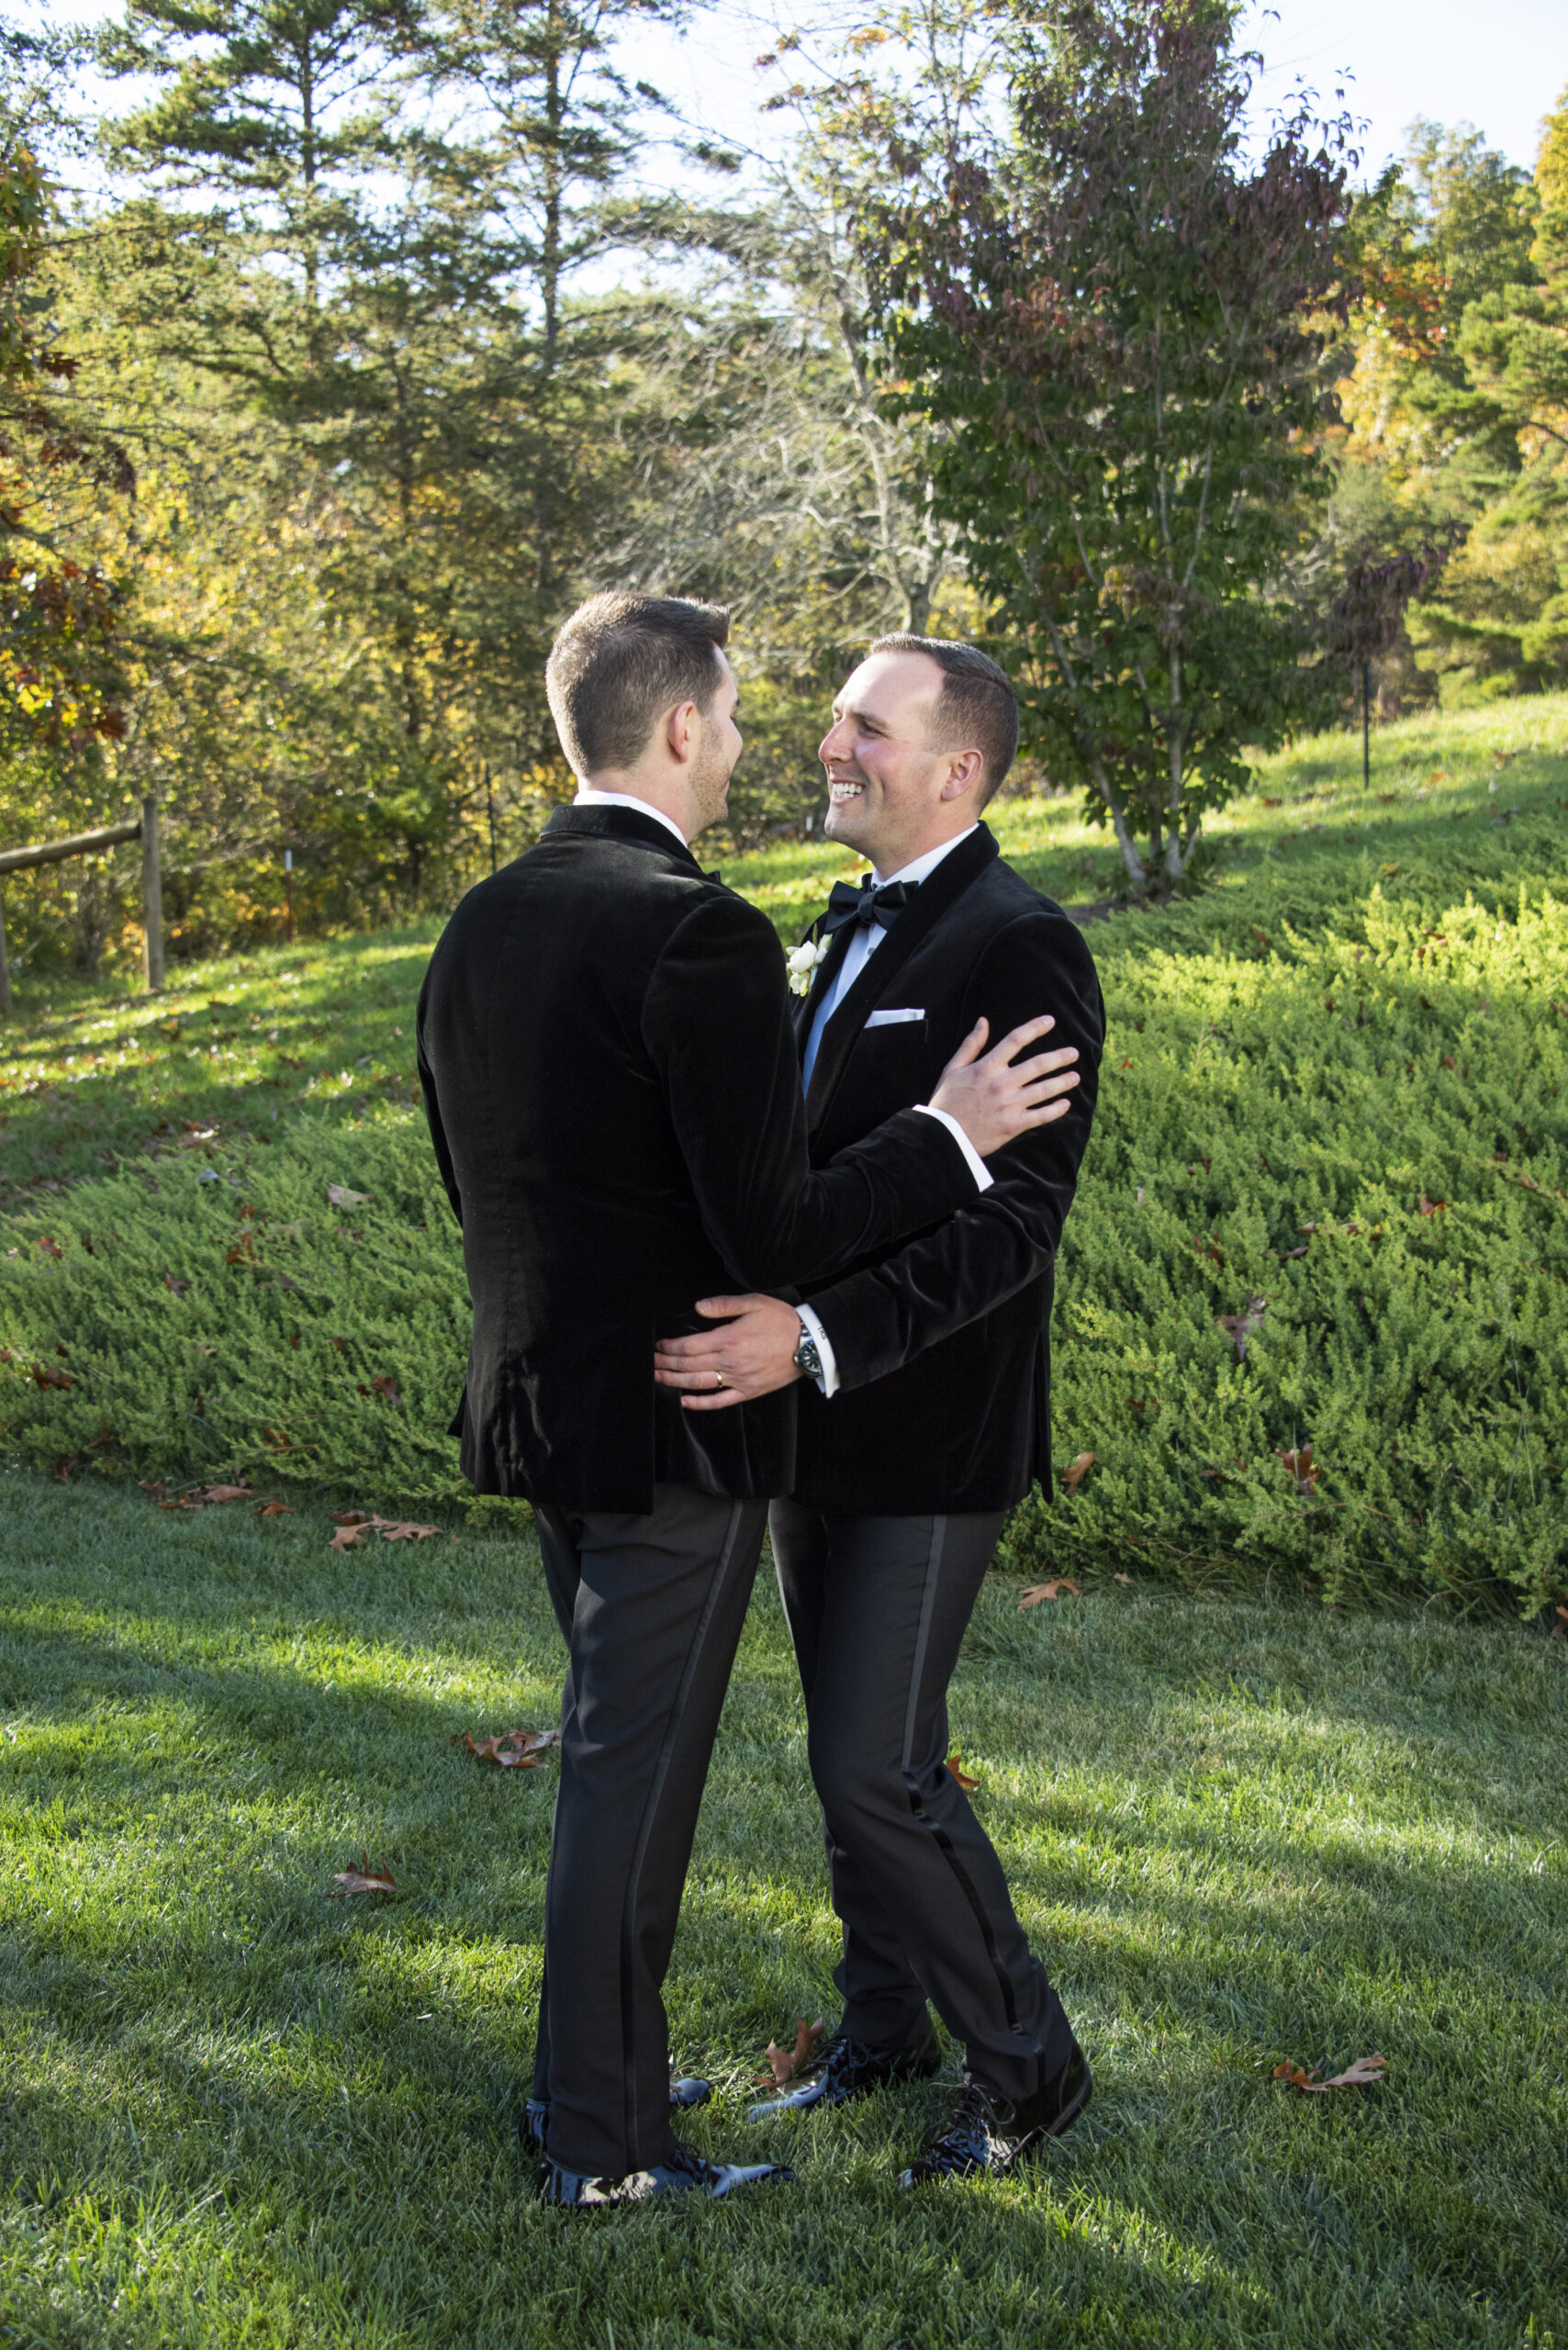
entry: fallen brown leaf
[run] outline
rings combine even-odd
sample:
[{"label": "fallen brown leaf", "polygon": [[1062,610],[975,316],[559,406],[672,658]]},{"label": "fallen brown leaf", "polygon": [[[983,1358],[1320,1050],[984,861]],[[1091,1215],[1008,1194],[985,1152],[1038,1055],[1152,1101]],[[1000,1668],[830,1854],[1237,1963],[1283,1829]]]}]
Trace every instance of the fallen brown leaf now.
[{"label": "fallen brown leaf", "polygon": [[1238,1359],[1245,1359],[1248,1340],[1262,1325],[1266,1311],[1267,1297],[1260,1293],[1252,1296],[1244,1311],[1238,1315],[1219,1316],[1215,1325],[1230,1337],[1236,1348]]},{"label": "fallen brown leaf", "polygon": [[377,1533],[386,1540],[407,1540],[436,1538],[442,1532],[441,1528],[412,1521],[391,1521],[377,1516],[356,1511],[331,1513],[336,1530],[329,1546],[342,1551],[356,1547],[367,1534]]},{"label": "fallen brown leaf", "polygon": [[1417,1212],[1425,1217],[1432,1217],[1446,1209],[1448,1203],[1444,1199],[1429,1200],[1423,1189],[1417,1203]]},{"label": "fallen brown leaf", "polygon": [[1096,1456],[1092,1450],[1078,1454],[1063,1472],[1061,1481],[1068,1492],[1075,1494],[1082,1481],[1095,1462]]},{"label": "fallen brown leaf", "polygon": [[64,1483],[68,1483],[72,1472],[80,1465],[79,1457],[73,1456],[62,1456],[55,1460],[51,1472],[53,1480]]},{"label": "fallen brown leaf", "polygon": [[819,2018],[813,2024],[799,2018],[793,2052],[786,2053],[771,2041],[765,2053],[767,2069],[756,2076],[756,2086],[785,2087],[810,2060],[817,2042],[825,2033],[825,2022]]},{"label": "fallen brown leaf", "polygon": [[1299,1493],[1309,1494],[1315,1491],[1320,1473],[1319,1465],[1314,1461],[1311,1445],[1306,1445],[1286,1450],[1277,1449],[1275,1454],[1295,1480]]},{"label": "fallen brown leaf", "polygon": [[1568,1606],[1558,1605],[1555,1608],[1555,1614],[1558,1620],[1552,1626],[1551,1637],[1559,1638],[1568,1634]]},{"label": "fallen brown leaf", "polygon": [[1273,2077],[1285,2080],[1305,2094],[1322,2094],[1339,2087],[1373,2085],[1383,2077],[1388,2062],[1380,2053],[1356,2060],[1342,2073],[1323,2082],[1316,2077],[1316,2067],[1309,2073],[1297,2065],[1286,2061],[1275,2067]]},{"label": "fallen brown leaf", "polygon": [[517,1729],[476,1742],[470,1730],[453,1735],[450,1743],[465,1746],[477,1759],[505,1768],[536,1768],[543,1751],[560,1743],[560,1730],[532,1731]]},{"label": "fallen brown leaf", "polygon": [[957,1750],[947,1759],[946,1767],[962,1789],[971,1791],[977,1788],[980,1784],[978,1778],[966,1774],[962,1768],[960,1753]]},{"label": "fallen brown leaf", "polygon": [[52,1365],[35,1363],[32,1367],[32,1374],[39,1388],[68,1390],[76,1383],[73,1375]]},{"label": "fallen brown leaf", "polygon": [[390,1871],[384,1863],[376,1869],[372,1869],[366,1850],[358,1863],[351,1863],[344,1871],[335,1874],[332,1879],[332,1897],[375,1892],[396,1893],[398,1889]]},{"label": "fallen brown leaf", "polygon": [[1018,1603],[1020,1613],[1032,1608],[1044,1601],[1055,1602],[1064,1591],[1081,1596],[1081,1587],[1073,1579],[1062,1577],[1029,1586],[1023,1593]]},{"label": "fallen brown leaf", "polygon": [[1129,1575],[1122,1572],[1118,1572],[1113,1577],[1117,1583],[1126,1585],[1132,1585],[1134,1579]]},{"label": "fallen brown leaf", "polygon": [[252,1514],[260,1517],[266,1518],[284,1514],[293,1514],[291,1506],[274,1501],[258,1507]]},{"label": "fallen brown leaf", "polygon": [[355,1191],[340,1184],[333,1183],[327,1186],[327,1195],[330,1203],[342,1207],[352,1207],[368,1203],[374,1195]]},{"label": "fallen brown leaf", "polygon": [[403,1408],[403,1401],[396,1378],[387,1374],[377,1374],[373,1377],[372,1387],[375,1394],[399,1410]]},{"label": "fallen brown leaf", "polygon": [[196,1489],[185,1498],[190,1505],[221,1505],[239,1500],[252,1498],[252,1489],[246,1483],[213,1483]]},{"label": "fallen brown leaf", "polygon": [[165,1287],[177,1297],[182,1297],[186,1294],[191,1285],[189,1279],[175,1276],[166,1272],[163,1277]]},{"label": "fallen brown leaf", "polygon": [[39,1239],[37,1246],[41,1252],[56,1259],[62,1259],[64,1252],[61,1246],[51,1237],[45,1237]]}]

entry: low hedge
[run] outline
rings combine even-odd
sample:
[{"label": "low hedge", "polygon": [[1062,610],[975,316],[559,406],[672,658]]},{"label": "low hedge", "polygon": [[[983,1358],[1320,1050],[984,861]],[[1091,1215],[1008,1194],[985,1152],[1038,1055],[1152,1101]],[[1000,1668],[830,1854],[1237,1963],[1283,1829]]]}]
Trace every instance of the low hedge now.
[{"label": "low hedge", "polygon": [[[1024,1505],[1007,1536],[1013,1564],[1038,1573],[1128,1563],[1191,1582],[1286,1572],[1330,1596],[1434,1594],[1533,1613],[1568,1599],[1564,1028],[1568,1022],[1568,903],[1552,801],[1568,768],[1547,754],[1509,789],[1522,805],[1509,831],[1474,805],[1402,803],[1393,836],[1318,841],[1285,818],[1265,837],[1238,826],[1223,886],[1183,909],[1108,922],[1092,932],[1111,1016],[1097,1131],[1059,1265],[1053,1391],[1058,1462],[1094,1455],[1072,1490]],[[0,1439],[44,1466],[186,1480],[229,1472],[425,1506],[464,1495],[447,1426],[468,1326],[458,1248],[419,1116],[400,1078],[392,1095],[297,1109],[269,1128],[183,1150],[173,1137],[46,1197],[34,1191],[8,1222],[0,1275]],[[228,1017],[275,996],[275,976],[228,984]],[[1038,806],[1009,822],[1025,867]],[[378,964],[379,1014],[398,1010]],[[333,966],[352,1011],[352,964]],[[369,1196],[333,1206],[330,1184]]]}]

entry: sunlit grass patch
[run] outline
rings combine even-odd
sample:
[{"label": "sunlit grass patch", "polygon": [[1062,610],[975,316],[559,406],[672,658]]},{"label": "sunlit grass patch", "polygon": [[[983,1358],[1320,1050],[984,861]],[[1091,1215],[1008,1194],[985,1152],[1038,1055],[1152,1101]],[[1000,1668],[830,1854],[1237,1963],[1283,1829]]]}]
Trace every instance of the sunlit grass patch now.
[{"label": "sunlit grass patch", "polygon": [[[745,2206],[636,2212],[580,2229],[532,2205],[512,2125],[530,2062],[554,1774],[484,1771],[449,1736],[546,1718],[562,1661],[532,1541],[492,1533],[335,1554],[325,1505],[303,1496],[294,1517],[172,1516],[127,1487],[0,1477],[7,1543],[0,1565],[0,2311],[19,2341],[68,2344],[604,2350],[609,2342],[864,2350],[868,2342],[1031,2350],[1041,2343],[1352,2350],[1549,2342],[1565,2322],[1555,2226],[1567,2186],[1561,1952],[1568,1924],[1568,1646],[1534,1632],[1390,1610],[1354,1617],[1278,1597],[1193,1599],[1138,1580],[1018,1615],[1014,1584],[989,1582],[954,1686],[953,1720],[1032,1936],[1049,1962],[1096,2069],[1095,2103],[1039,2168],[999,2186],[902,2199],[892,2178],[945,2107],[947,2079],[749,2134],[742,2119],[766,2041],[834,2008],[835,1941],[786,1635],[770,1580],[759,1582],[706,1800],[669,1992],[677,2057],[719,2084],[689,2134],[714,2153],[758,2144],[795,2165],[795,2185]],[[1338,2066],[1376,2048],[1390,2059],[1381,2087],[1307,2099],[1271,2077],[1282,2058]],[[330,1874],[364,1847],[393,1863],[397,1897],[333,1900]]]}]

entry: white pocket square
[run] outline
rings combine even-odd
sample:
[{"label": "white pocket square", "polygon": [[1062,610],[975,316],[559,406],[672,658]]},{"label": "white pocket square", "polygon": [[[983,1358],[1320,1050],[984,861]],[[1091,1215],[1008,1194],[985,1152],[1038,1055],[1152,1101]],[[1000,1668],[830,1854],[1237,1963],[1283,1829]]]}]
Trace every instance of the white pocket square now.
[{"label": "white pocket square", "polygon": [[924,1008],[875,1009],[868,1015],[865,1024],[868,1029],[924,1021],[926,1015]]}]

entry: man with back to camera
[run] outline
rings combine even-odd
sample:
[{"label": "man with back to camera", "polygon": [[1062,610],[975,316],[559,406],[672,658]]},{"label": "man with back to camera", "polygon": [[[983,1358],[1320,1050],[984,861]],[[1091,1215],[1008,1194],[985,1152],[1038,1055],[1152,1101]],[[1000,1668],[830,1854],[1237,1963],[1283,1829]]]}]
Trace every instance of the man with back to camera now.
[{"label": "man with back to camera", "polygon": [[1036,1478],[1050,1491],[1048,1328],[1056,1250],[1090,1131],[1105,1017],[1092,958],[1076,926],[1002,861],[980,811],[1004,778],[1018,747],[1017,702],[1003,671],[975,647],[902,635],[881,638],[843,687],[821,752],[831,793],[825,832],[871,859],[873,873],[858,891],[838,883],[818,932],[830,942],[797,1019],[812,1162],[822,1164],[920,1093],[982,1001],[999,1023],[1042,1003],[1056,1015],[1056,1040],[1078,1047],[1081,1084],[1059,1123],[1041,1124],[997,1155],[984,1195],[926,1236],[876,1247],[797,1308],[775,1297],[716,1296],[698,1309],[724,1326],[660,1344],[658,1376],[703,1416],[801,1380],[795,1486],[771,1511],[772,1548],[806,1700],[812,1771],[823,1808],[834,1907],[843,1926],[842,2016],[808,2079],[753,2115],[836,2104],[938,2065],[927,1999],[965,2048],[966,2077],[947,2126],[901,2177],[902,2185],[1012,2169],[1069,2127],[1090,2101],[1091,2074],[1058,1998],[1016,1919],[999,1859],[946,1762],[946,1684],[1006,1514]]},{"label": "man with back to camera", "polygon": [[931,1225],[976,1197],[986,1155],[1060,1112],[1072,1051],[1009,1061],[1051,1023],[1027,1022],[981,1060],[982,1019],[919,1110],[905,1108],[831,1167],[810,1171],[782,952],[767,918],[698,867],[688,843],[722,812],[739,742],[722,610],[680,599],[604,595],[579,609],[558,633],[546,671],[551,708],[580,790],[532,850],[465,896],[438,944],[420,1001],[420,1065],[431,1134],[462,1234],[476,1323],[459,1427],[465,1474],[479,1491],[526,1495],[534,1505],[549,1590],[569,1653],[546,1908],[545,1979],[528,2131],[544,2154],[543,2199],[577,2209],[647,2193],[726,2194],[779,2169],[706,2163],[671,2135],[667,2032],[661,1996],[710,1753],[762,1539],[767,1497],[790,1483],[795,1397],[780,1391],[714,1423],[686,1416],[649,1374],[656,1331],[694,1326],[689,1299],[725,1285],[830,1281],[834,1270]]}]

